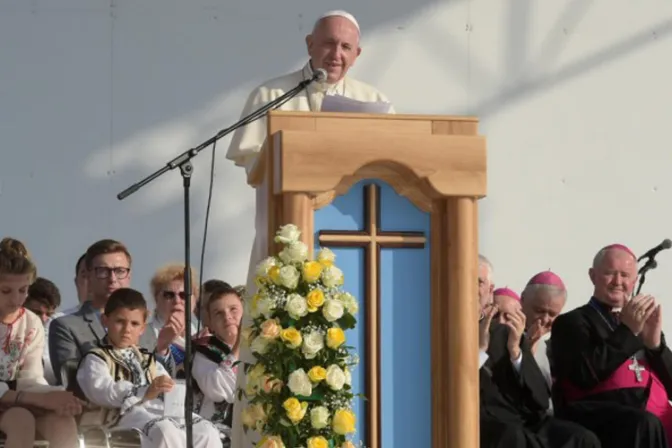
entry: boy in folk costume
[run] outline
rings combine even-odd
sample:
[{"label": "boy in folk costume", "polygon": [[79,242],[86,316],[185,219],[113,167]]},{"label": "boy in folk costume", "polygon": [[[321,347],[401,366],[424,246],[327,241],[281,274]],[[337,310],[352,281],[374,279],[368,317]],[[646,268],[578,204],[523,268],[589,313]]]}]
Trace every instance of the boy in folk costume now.
[{"label": "boy in folk costume", "polygon": [[199,414],[216,425],[221,432],[228,437],[230,434],[232,422],[232,411],[235,394],[237,369],[234,365],[238,358],[240,338],[240,326],[243,314],[243,305],[241,297],[237,289],[227,285],[214,290],[209,296],[206,310],[208,323],[212,335],[197,339],[194,344],[195,352],[192,375],[194,379],[196,392],[195,409]]},{"label": "boy in folk costume", "polygon": [[[112,293],[105,307],[102,323],[107,329],[107,335],[103,344],[89,352],[81,361],[77,375],[78,386],[89,401],[105,409],[104,424],[110,427],[142,430],[142,448],[186,448],[186,437],[183,419],[164,417],[163,394],[173,388],[173,381],[165,370],[156,360],[153,354],[138,347],[140,337],[145,329],[148,312],[146,302],[141,293],[132,289],[122,288]],[[195,415],[193,421],[193,446],[197,448],[220,448],[219,433],[211,423]]]}]

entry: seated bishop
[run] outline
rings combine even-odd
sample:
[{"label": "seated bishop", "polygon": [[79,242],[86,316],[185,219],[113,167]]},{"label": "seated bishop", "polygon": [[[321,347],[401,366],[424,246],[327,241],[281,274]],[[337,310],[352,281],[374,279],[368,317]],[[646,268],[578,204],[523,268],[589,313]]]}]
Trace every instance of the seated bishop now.
[{"label": "seated bishop", "polygon": [[519,295],[514,291],[507,287],[495,289],[493,292],[493,302],[497,307],[499,311],[494,319],[504,324],[504,317],[506,313],[511,313],[521,309],[521,300]]},{"label": "seated bishop", "polygon": [[526,317],[526,335],[531,345],[531,350],[539,367],[542,372],[550,390],[552,382],[548,356],[548,342],[551,336],[550,332],[554,321],[560,314],[565,305],[567,298],[567,291],[564,283],[558,275],[550,271],[545,271],[537,274],[530,279],[521,295],[522,309]]},{"label": "seated bishop", "polygon": [[587,304],[558,317],[552,326],[550,360],[554,381],[555,415],[574,421],[593,431],[600,439],[603,446],[613,448],[667,448],[672,432],[672,409],[668,401],[672,391],[672,353],[667,347],[662,331],[662,314],[660,305],[653,296],[641,295],[631,298],[637,276],[637,260],[635,255],[626,245],[614,244],[601,249],[595,257],[589,275],[594,287],[593,296]]},{"label": "seated bishop", "polygon": [[479,380],[480,384],[480,435],[482,448],[594,448],[601,446],[595,435],[579,425],[557,419],[548,415],[550,392],[542,373],[536,363],[531,351],[529,342],[523,333],[525,326],[525,315],[520,311],[505,314],[505,325],[498,322],[491,324],[492,319],[496,312],[496,306],[488,305],[489,309],[485,310],[479,326],[480,358]]}]

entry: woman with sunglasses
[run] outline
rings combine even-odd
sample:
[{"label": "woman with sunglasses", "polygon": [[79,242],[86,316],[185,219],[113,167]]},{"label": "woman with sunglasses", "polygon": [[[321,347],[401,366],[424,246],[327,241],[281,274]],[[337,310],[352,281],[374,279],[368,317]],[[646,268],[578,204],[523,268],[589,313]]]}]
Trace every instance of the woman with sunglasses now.
[{"label": "woman with sunglasses", "polygon": [[[176,378],[182,375],[185,352],[186,293],[184,287],[184,276],[185,268],[183,264],[172,264],[161,268],[154,275],[150,283],[150,288],[156,304],[154,314],[150,325],[157,338],[156,352],[164,356],[171,354],[175,362],[175,371],[170,373]],[[194,310],[197,303],[198,293],[198,276],[192,267],[191,274],[191,316],[191,323],[190,336],[196,335],[198,327],[198,320],[194,314]]]}]

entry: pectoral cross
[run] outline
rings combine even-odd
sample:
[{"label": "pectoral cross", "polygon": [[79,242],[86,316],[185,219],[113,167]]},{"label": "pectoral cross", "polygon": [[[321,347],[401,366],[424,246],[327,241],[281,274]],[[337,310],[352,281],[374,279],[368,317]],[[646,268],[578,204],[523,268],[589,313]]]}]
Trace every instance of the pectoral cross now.
[{"label": "pectoral cross", "polygon": [[642,376],[641,372],[645,371],[645,368],[639,364],[636,358],[632,359],[633,363],[628,366],[629,370],[633,371],[635,373],[636,381],[638,382],[642,382]]}]

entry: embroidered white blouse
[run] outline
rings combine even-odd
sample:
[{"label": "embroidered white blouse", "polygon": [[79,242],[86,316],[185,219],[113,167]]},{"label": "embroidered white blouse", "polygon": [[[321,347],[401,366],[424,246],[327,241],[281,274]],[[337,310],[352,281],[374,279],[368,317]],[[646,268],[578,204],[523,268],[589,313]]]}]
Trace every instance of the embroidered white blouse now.
[{"label": "embroidered white blouse", "polygon": [[0,323],[0,396],[4,395],[8,390],[13,389],[20,391],[43,392],[54,390],[62,390],[62,388],[49,385],[45,379],[42,360],[45,344],[45,334],[43,324],[37,315],[21,307],[19,316],[10,324]]}]

